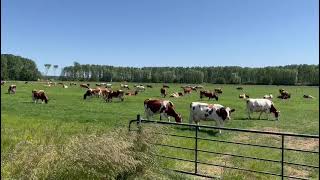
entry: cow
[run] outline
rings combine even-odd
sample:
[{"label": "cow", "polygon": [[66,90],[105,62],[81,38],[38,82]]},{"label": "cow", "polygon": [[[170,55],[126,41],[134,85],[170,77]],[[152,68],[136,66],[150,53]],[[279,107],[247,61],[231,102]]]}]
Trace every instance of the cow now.
[{"label": "cow", "polygon": [[89,90],[89,86],[86,84],[80,84],[80,87],[84,88],[88,88]]},{"label": "cow", "polygon": [[15,94],[16,92],[16,85],[10,85],[8,89],[8,94]]},{"label": "cow", "polygon": [[183,93],[179,92],[180,93],[175,92],[171,94],[170,97],[174,97],[177,98],[183,96]]},{"label": "cow", "polygon": [[205,88],[201,85],[198,85],[194,87],[197,89],[201,89]]},{"label": "cow", "polygon": [[43,104],[43,101],[47,104],[49,100],[47,96],[43,90],[37,90],[39,91],[35,90],[32,90],[32,100],[35,102],[33,103],[37,103],[39,99],[42,101]]},{"label": "cow", "polygon": [[235,89],[239,90],[243,90],[243,87],[238,87]]},{"label": "cow", "polygon": [[129,89],[129,86],[126,84],[120,84],[120,88],[124,88]]},{"label": "cow", "polygon": [[285,91],[281,91],[280,96],[279,94],[278,98],[283,99],[288,99],[292,96],[291,95],[288,91],[283,90]]},{"label": "cow", "polygon": [[112,102],[112,98],[115,97],[120,99],[118,100],[124,101],[124,92],[122,90],[118,90],[116,91],[110,91],[107,96],[106,101],[107,102]]},{"label": "cow", "polygon": [[64,85],[64,83],[60,82],[59,81],[58,85]]},{"label": "cow", "polygon": [[28,84],[28,81],[25,81],[25,84]]},{"label": "cow", "polygon": [[147,88],[153,88],[153,86],[151,85],[146,85]]},{"label": "cow", "polygon": [[141,85],[139,85],[135,87],[137,91],[145,91],[145,87]]},{"label": "cow", "polygon": [[1,86],[5,84],[6,82],[7,81],[2,81],[1,79]]},{"label": "cow", "polygon": [[135,96],[139,93],[138,92],[136,89],[134,92],[126,92],[125,95],[130,96]]},{"label": "cow", "polygon": [[100,87],[102,85],[99,83],[97,83],[96,86]]},{"label": "cow", "polygon": [[162,120],[162,118],[166,118],[170,123],[170,117],[168,116],[174,117],[176,122],[179,123],[183,122],[182,121],[182,118],[180,114],[179,114],[175,111],[174,106],[172,102],[167,100],[153,99],[146,99],[144,102],[145,114],[147,119],[149,120],[152,116],[156,114],[160,114],[160,120]]},{"label": "cow", "polygon": [[109,89],[105,88],[101,88],[101,93],[102,97],[107,98],[110,91]]},{"label": "cow", "polygon": [[214,98],[215,99],[218,101],[218,95],[217,97],[216,93],[207,91],[200,91],[200,99],[202,100],[203,97],[208,97],[209,99],[209,100]]},{"label": "cow", "polygon": [[303,98],[307,98],[314,99],[314,97],[310,95],[303,95]]},{"label": "cow", "polygon": [[165,88],[162,88],[160,89],[161,95],[162,96],[165,98],[167,94],[167,90]]},{"label": "cow", "polygon": [[190,94],[192,92],[192,88],[183,88],[184,94]]},{"label": "cow", "polygon": [[112,88],[112,84],[108,83],[108,85],[107,83],[105,87],[108,88]]},{"label": "cow", "polygon": [[89,96],[93,96],[100,97],[102,94],[102,92],[100,88],[93,89],[89,88],[86,92],[83,97],[83,99],[86,99],[88,95]]},{"label": "cow", "polygon": [[267,94],[269,95],[264,95],[263,98],[266,99],[273,99],[273,95],[271,94]]},{"label": "cow", "polygon": [[217,93],[222,94],[222,89],[220,88],[216,88],[213,90]]},{"label": "cow", "polygon": [[169,86],[164,84],[163,83],[163,88],[169,88]]},{"label": "cow", "polygon": [[67,85],[63,85],[63,88],[68,88],[68,86]]},{"label": "cow", "polygon": [[240,94],[239,97],[241,99],[245,99],[249,98],[249,95],[245,94]]},{"label": "cow", "polygon": [[76,83],[70,82],[70,86],[75,85],[76,85]]},{"label": "cow", "polygon": [[[221,127],[223,127],[225,122],[226,122],[231,119],[230,117],[231,113],[235,111],[235,109],[231,109],[230,107],[225,107],[219,104],[210,104],[198,102],[192,102],[190,105],[190,109],[189,124],[192,124],[194,121],[198,126],[200,122],[200,120],[209,121],[214,121],[216,122],[216,126]],[[221,133],[221,129],[219,129],[219,133]]]},{"label": "cow", "polygon": [[249,99],[246,101],[248,116],[248,118],[251,119],[250,113],[255,112],[260,112],[259,119],[260,119],[263,112],[265,112],[267,115],[267,119],[269,119],[269,113],[273,113],[276,119],[277,120],[278,120],[280,115],[280,111],[279,111],[275,108],[274,104],[271,100],[267,99]]}]

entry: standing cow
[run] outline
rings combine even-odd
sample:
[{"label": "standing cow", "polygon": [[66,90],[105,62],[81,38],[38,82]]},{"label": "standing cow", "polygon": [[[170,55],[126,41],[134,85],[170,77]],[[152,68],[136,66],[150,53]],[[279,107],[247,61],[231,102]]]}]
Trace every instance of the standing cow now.
[{"label": "standing cow", "polygon": [[48,99],[48,98],[44,91],[42,90],[36,91],[38,90],[33,90],[32,93],[32,101],[33,99],[34,103],[37,103],[39,99],[42,101],[43,104],[43,101],[47,104],[49,100]]},{"label": "standing cow", "polygon": [[8,94],[15,94],[16,92],[16,85],[10,85],[8,89]]},{"label": "standing cow", "polygon": [[267,119],[269,119],[269,114],[272,113],[273,113],[276,119],[277,120],[278,120],[280,115],[280,111],[277,110],[274,105],[272,101],[268,99],[249,99],[246,101],[248,116],[248,118],[251,119],[250,113],[255,112],[260,112],[259,119],[260,119],[263,112],[265,112],[267,115]]},{"label": "standing cow", "polygon": [[[191,125],[194,121],[198,126],[200,122],[200,120],[209,121],[214,121],[216,122],[216,126],[221,127],[223,127],[225,122],[232,118],[230,118],[231,113],[235,111],[235,109],[232,109],[228,107],[225,107],[219,104],[210,104],[198,102],[192,102],[190,105],[190,111],[189,122]],[[219,133],[221,133],[221,129],[219,129]]]},{"label": "standing cow", "polygon": [[144,102],[145,114],[148,120],[154,115],[156,114],[160,114],[160,120],[162,120],[162,118],[166,118],[170,123],[170,117],[168,116],[174,117],[176,122],[178,123],[182,122],[182,118],[180,114],[179,114],[175,111],[174,106],[172,102],[167,100],[153,99],[155,100],[150,99],[146,99]]},{"label": "standing cow", "polygon": [[161,96],[163,96],[165,98],[167,94],[167,90],[165,88],[161,88],[160,90]]}]

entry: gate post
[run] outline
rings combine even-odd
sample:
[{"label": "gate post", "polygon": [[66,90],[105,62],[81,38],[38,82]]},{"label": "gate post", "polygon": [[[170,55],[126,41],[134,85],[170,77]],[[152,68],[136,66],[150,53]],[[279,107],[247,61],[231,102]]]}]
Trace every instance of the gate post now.
[{"label": "gate post", "polygon": [[281,148],[281,179],[283,180],[284,178],[284,135],[281,135],[281,145],[282,143]]},{"label": "gate post", "polygon": [[195,174],[197,174],[198,170],[197,162],[198,160],[198,125],[196,125],[195,138]]}]

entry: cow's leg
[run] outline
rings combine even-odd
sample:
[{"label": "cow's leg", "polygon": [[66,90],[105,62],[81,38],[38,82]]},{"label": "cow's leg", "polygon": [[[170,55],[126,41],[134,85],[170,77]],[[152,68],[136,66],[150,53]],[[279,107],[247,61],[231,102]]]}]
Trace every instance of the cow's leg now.
[{"label": "cow's leg", "polygon": [[263,112],[264,111],[261,111],[259,117],[259,121],[261,117],[261,116]]},{"label": "cow's leg", "polygon": [[247,111],[248,115],[248,119],[251,119],[250,112],[250,110]]}]

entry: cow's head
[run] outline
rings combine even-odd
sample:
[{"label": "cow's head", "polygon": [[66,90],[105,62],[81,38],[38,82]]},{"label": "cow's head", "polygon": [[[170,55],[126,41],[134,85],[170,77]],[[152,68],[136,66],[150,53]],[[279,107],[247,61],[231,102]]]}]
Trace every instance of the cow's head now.
[{"label": "cow's head", "polygon": [[280,115],[280,111],[279,111],[275,108],[273,104],[272,103],[270,110],[271,113],[273,113],[277,121],[278,120],[279,120]]},{"label": "cow's head", "polygon": [[235,111],[235,109],[232,109],[228,107],[227,108],[223,107],[221,108],[216,110],[216,114],[224,120],[226,120],[226,121],[231,119],[230,117],[231,113]]},{"label": "cow's head", "polygon": [[176,118],[175,116],[175,120],[177,123],[181,123],[182,122],[182,118],[181,114],[177,114]]}]

